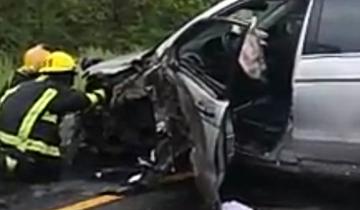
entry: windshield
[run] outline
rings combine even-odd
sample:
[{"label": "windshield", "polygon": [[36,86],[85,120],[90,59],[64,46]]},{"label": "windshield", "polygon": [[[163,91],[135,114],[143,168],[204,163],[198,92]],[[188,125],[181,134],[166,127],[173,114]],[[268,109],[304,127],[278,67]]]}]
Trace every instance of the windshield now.
[{"label": "windshield", "polygon": [[158,47],[155,48],[155,51],[158,57],[161,57],[166,49],[168,49],[187,29],[200,20],[212,17],[220,17],[231,18],[235,19],[239,21],[245,22],[249,21],[250,17],[254,15],[261,19],[268,16],[270,14],[274,11],[289,0],[270,0],[266,1],[268,7],[264,10],[245,9],[243,5],[244,5],[244,1],[228,0],[220,1],[220,2],[214,6],[198,16],[194,18],[180,29],[164,41],[160,43]]}]

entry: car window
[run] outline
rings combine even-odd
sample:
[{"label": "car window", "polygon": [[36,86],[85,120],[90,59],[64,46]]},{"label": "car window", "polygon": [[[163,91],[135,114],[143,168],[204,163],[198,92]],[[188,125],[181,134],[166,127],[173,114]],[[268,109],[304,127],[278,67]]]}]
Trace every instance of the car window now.
[{"label": "car window", "polygon": [[[331,53],[354,52],[360,52],[360,43],[359,39],[360,35],[360,15],[359,11],[360,5],[360,0],[324,0],[322,3],[320,13],[318,17],[313,19],[309,27],[309,32],[306,39],[304,54]],[[312,16],[316,16],[316,12],[313,12]],[[312,27],[314,31],[310,31]]]},{"label": "car window", "polygon": [[203,21],[205,22],[199,22],[192,28],[182,35],[181,39],[178,40],[178,48],[177,53],[179,62],[183,64],[191,64],[193,71],[195,68],[197,72],[201,72],[206,74],[218,82],[222,84],[225,82],[228,68],[223,67],[228,65],[229,61],[228,56],[226,52],[222,38],[224,34],[228,33],[233,25],[229,23],[223,23],[209,22]]}]

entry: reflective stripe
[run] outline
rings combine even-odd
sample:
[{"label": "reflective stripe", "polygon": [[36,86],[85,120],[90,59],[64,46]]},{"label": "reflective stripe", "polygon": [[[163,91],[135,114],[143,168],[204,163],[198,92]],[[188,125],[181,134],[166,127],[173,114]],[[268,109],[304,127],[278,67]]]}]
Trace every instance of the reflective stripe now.
[{"label": "reflective stripe", "polygon": [[0,140],[4,143],[8,145],[14,146],[16,147],[22,143],[22,140],[20,138],[13,135],[8,134],[2,131],[0,131]]},{"label": "reflective stripe", "polygon": [[9,89],[8,89],[0,99],[0,104],[1,104],[11,95],[17,91],[20,86],[18,85],[13,88]]},{"label": "reflective stripe", "polygon": [[104,98],[105,98],[106,94],[105,96],[105,91],[102,89],[98,89],[93,91],[94,93],[99,95]]},{"label": "reflective stripe", "polygon": [[[17,91],[20,86],[21,85],[18,85],[14,87],[5,91],[4,95],[0,98],[0,104],[2,104],[9,96]],[[39,82],[44,81],[49,77],[46,75],[42,75],[35,79],[35,81]],[[11,81],[8,82],[11,83]]]},{"label": "reflective stripe", "polygon": [[29,136],[35,123],[39,116],[44,110],[46,107],[53,99],[57,94],[58,93],[55,89],[51,88],[50,88],[48,89],[47,89],[30,109],[26,115],[22,122],[19,130],[18,135],[20,138],[27,139]]},{"label": "reflective stripe", "polygon": [[86,93],[87,98],[90,100],[92,105],[93,105],[99,102],[100,98],[98,97],[102,97],[105,98],[105,91],[102,89],[96,89],[98,90],[94,90],[93,93]]},{"label": "reflective stripe", "polygon": [[29,138],[28,140],[19,146],[19,148],[25,148],[26,151],[38,152],[39,153],[45,155],[56,157],[60,157],[61,154],[60,151],[59,147],[47,145],[42,141],[30,140]]},{"label": "reflective stripe", "polygon": [[49,122],[56,124],[58,121],[58,116],[55,114],[51,114],[51,113],[47,111],[48,112],[45,112],[43,116],[42,115],[41,120]]},{"label": "reflective stripe", "polygon": [[47,78],[48,80],[48,75],[41,75],[34,80],[37,82],[41,82],[46,80]]},{"label": "reflective stripe", "polygon": [[6,154],[5,161],[7,169],[9,172],[13,172],[16,168],[16,167],[18,164],[18,160],[11,157],[7,155]]},{"label": "reflective stripe", "polygon": [[92,93],[86,93],[87,98],[90,100],[91,104],[96,104],[99,100],[98,96],[96,94]]},{"label": "reflective stripe", "polygon": [[[3,143],[14,147],[23,152],[29,151],[36,152],[41,154],[50,156],[59,157],[61,153],[59,147],[53,146],[48,145],[41,140],[29,139],[30,134],[36,122],[41,114],[45,109],[50,102],[55,98],[58,93],[56,89],[50,88],[43,92],[43,93],[30,109],[27,113],[25,117],[22,121],[17,136],[0,131],[0,139]],[[19,85],[7,91],[6,93],[0,100],[1,103],[6,100],[7,97],[13,93],[18,89]],[[50,116],[45,114],[45,118],[53,121],[58,119],[53,117],[49,112]]]},{"label": "reflective stripe", "polygon": [[47,145],[42,141],[41,140],[25,139],[25,140],[17,136],[16,136],[0,131],[0,139],[4,144],[12,146],[23,152],[28,151],[37,152],[41,154],[56,157],[60,157],[60,151],[59,147]]}]

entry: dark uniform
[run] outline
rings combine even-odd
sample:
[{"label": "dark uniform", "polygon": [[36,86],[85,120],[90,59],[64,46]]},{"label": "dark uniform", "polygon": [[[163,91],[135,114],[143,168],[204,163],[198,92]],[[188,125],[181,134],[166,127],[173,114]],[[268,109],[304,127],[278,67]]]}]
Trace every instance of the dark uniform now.
[{"label": "dark uniform", "polygon": [[84,93],[72,89],[58,81],[53,79],[46,79],[46,76],[42,76],[37,79],[23,83],[6,91],[0,100],[0,152],[2,155],[0,162],[3,174],[12,176],[13,175],[21,180],[29,181],[38,180],[51,180],[57,178],[60,172],[62,163],[61,152],[59,146],[61,141],[58,132],[58,128],[61,118],[67,113],[86,109],[97,103],[105,97],[103,90],[94,91],[90,93]]},{"label": "dark uniform", "polygon": [[8,80],[2,89],[0,93],[2,96],[5,92],[5,91],[16,86],[17,85],[21,84],[20,83],[35,79],[40,75],[37,73],[28,73],[25,71],[21,71],[23,70],[19,69],[15,71],[13,76],[12,76],[10,80]]},{"label": "dark uniform", "polygon": [[18,70],[16,72],[15,70],[14,76],[13,76],[11,81],[9,81],[9,88],[15,87],[17,85],[23,82],[24,82],[35,79],[40,75],[36,73],[28,73],[24,71]]}]

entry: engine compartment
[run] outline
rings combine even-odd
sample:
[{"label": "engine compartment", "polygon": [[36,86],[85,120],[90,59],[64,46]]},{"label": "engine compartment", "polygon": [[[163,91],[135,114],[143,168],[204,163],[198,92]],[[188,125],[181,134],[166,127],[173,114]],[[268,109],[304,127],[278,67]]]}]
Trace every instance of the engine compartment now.
[{"label": "engine compartment", "polygon": [[95,156],[104,157],[126,161],[127,165],[140,166],[144,164],[164,173],[174,169],[181,170],[189,167],[189,152],[191,147],[190,136],[191,136],[190,125],[186,116],[190,112],[186,112],[183,105],[179,100],[180,81],[170,70],[160,67],[153,67],[147,68],[144,63],[134,63],[131,67],[115,75],[95,75],[88,79],[90,82],[94,79],[106,83],[112,96],[106,105],[95,108],[86,113],[79,115],[77,126],[77,130],[81,132],[81,136],[84,146],[83,148]]}]

